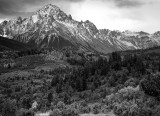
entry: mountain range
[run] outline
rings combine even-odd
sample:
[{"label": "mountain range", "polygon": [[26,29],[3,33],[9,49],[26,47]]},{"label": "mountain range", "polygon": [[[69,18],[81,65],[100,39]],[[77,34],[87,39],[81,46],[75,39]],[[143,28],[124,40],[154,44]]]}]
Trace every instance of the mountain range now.
[{"label": "mountain range", "polygon": [[49,4],[40,9],[31,16],[27,18],[23,18],[19,17],[15,20],[11,20],[2,22],[0,25],[0,36],[6,37],[10,39],[15,40],[36,48],[42,48],[61,49],[65,47],[70,46],[76,49],[83,49],[81,50],[96,52],[105,54],[108,53],[115,51],[131,50],[140,49],[144,49],[153,47],[158,46],[160,45],[160,31],[158,31],[152,34],[147,33],[142,31],[140,32],[132,32],[127,30],[123,32],[117,30],[101,29],[97,29],[97,28],[92,22],[88,20],[83,22],[83,21],[80,22],[73,19],[71,15],[68,15],[62,11],[59,7],[55,6],[56,5]]}]

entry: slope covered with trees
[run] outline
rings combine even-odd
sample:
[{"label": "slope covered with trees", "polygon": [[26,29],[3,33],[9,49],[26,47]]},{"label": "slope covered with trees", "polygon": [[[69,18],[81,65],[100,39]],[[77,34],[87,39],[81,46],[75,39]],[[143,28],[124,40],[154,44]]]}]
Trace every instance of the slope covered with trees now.
[{"label": "slope covered with trees", "polygon": [[[108,112],[112,112],[119,116],[159,116],[159,112],[160,104],[159,100],[160,92],[160,88],[159,84],[160,78],[160,54],[155,52],[148,52],[144,51],[128,53],[113,52],[113,53],[106,56],[90,53],[86,53],[82,51],[75,51],[71,49],[65,49],[60,53],[63,54],[60,60],[51,63],[60,65],[56,68],[51,68],[49,71],[44,68],[39,71],[35,73],[35,72],[28,76],[23,75],[21,76],[10,76],[6,78],[3,74],[0,77],[0,114],[3,116],[30,116],[39,111],[44,112],[51,110],[50,112],[50,116],[74,116],[85,113],[92,113],[96,114],[101,113],[107,114]],[[38,57],[41,54],[37,54]],[[47,61],[47,65],[50,63]],[[59,52],[57,50],[57,55]],[[42,53],[46,55],[46,53]]]},{"label": "slope covered with trees", "polygon": [[16,51],[23,50],[27,50],[31,48],[29,46],[25,44],[11,39],[5,38],[0,36],[0,51],[10,50],[13,51],[13,50]]}]

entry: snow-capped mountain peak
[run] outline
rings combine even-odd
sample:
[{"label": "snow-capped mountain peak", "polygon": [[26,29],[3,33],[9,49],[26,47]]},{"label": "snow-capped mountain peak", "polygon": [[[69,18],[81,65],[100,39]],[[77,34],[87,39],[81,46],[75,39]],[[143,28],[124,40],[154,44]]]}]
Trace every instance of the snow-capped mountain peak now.
[{"label": "snow-capped mountain peak", "polygon": [[54,12],[54,13],[62,11],[60,9],[60,8],[54,5],[50,4],[47,5],[37,11],[37,13],[40,13],[45,12],[49,14]]},{"label": "snow-capped mountain peak", "polygon": [[63,21],[68,18],[69,18],[63,11],[62,12],[60,8],[54,5],[50,4],[47,5],[40,9],[36,12],[36,16],[37,14],[39,18],[43,18],[52,17],[56,20],[62,20],[60,21],[64,20]]},{"label": "snow-capped mountain peak", "polygon": [[31,16],[28,18],[22,19],[24,18],[19,17],[15,20],[5,21],[0,24],[0,35],[14,39],[25,43],[30,44],[39,48],[57,48],[57,46],[62,47],[67,46],[71,46],[78,49],[79,48],[91,51],[97,52],[106,53],[119,50],[138,49],[146,48],[160,45],[160,32],[157,32],[153,34],[149,34],[145,32],[141,31],[142,32],[132,32],[128,30],[123,32],[116,30],[102,29],[98,30],[96,26],[90,21],[88,20],[84,22],[83,21],[79,22],[73,19],[71,15],[68,15],[62,11],[59,7],[58,7],[54,5],[50,4],[43,7],[36,12]]}]

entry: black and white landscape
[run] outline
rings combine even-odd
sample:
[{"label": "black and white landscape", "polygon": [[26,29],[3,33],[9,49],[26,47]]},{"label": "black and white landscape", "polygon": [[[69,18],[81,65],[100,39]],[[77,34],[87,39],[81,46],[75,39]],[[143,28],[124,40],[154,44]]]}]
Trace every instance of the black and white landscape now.
[{"label": "black and white landscape", "polygon": [[[51,0],[41,1],[35,0],[26,2],[18,0],[13,1],[9,0],[3,1],[0,1],[0,91],[0,116],[160,116],[160,32],[157,28],[160,30],[159,15],[156,15],[160,1],[156,0],[148,0],[148,2],[141,0],[101,0],[97,1],[93,0],[71,0],[49,1]],[[117,30],[108,29],[104,20],[104,29],[99,29],[96,25],[100,26],[103,22],[96,23],[101,18],[106,19],[105,13],[108,8],[108,13],[120,18],[121,23],[125,25],[126,18],[130,17],[126,23],[126,29],[132,30],[123,30],[120,23]],[[89,20],[81,21],[76,19],[81,16],[90,18],[93,22]],[[108,20],[108,25],[116,27],[112,20]],[[138,19],[139,24],[135,26],[133,22]],[[85,10],[82,14],[75,14]],[[117,24],[117,19],[112,18]],[[140,31],[136,28],[145,29]],[[69,11],[75,15],[68,14]],[[131,15],[127,13],[138,13]],[[27,12],[34,9],[36,11]],[[95,18],[92,16],[95,12]],[[42,6],[48,2],[49,4]],[[105,6],[106,3],[110,4]],[[73,10],[75,7],[75,13]],[[18,16],[20,14],[23,16]]]}]

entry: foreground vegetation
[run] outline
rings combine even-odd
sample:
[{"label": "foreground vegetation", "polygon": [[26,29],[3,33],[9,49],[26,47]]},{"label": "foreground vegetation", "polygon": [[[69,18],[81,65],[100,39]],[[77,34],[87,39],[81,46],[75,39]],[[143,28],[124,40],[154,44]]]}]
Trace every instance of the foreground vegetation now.
[{"label": "foreground vegetation", "polygon": [[[78,116],[79,114],[90,113],[98,114],[101,113],[105,114],[112,112],[118,116],[159,116],[160,112],[160,64],[160,53],[148,52],[131,53],[122,54],[115,52],[107,56],[102,56],[91,53],[86,53],[69,49],[62,50],[64,51],[38,52],[31,52],[30,54],[22,52],[17,57],[4,58],[7,59],[12,59],[16,66],[10,67],[2,67],[3,70],[0,76],[0,114],[3,116],[31,116],[38,112],[44,112],[49,111],[51,116]],[[19,71],[23,74],[13,74],[8,74],[15,71]],[[29,71],[27,75],[24,74],[24,71]],[[1,61],[5,59],[2,57]]]}]

